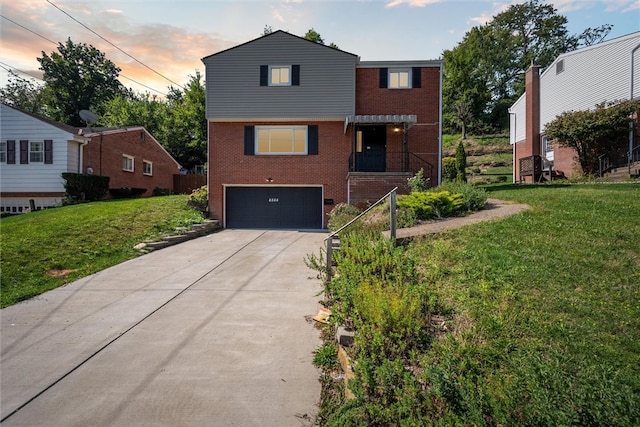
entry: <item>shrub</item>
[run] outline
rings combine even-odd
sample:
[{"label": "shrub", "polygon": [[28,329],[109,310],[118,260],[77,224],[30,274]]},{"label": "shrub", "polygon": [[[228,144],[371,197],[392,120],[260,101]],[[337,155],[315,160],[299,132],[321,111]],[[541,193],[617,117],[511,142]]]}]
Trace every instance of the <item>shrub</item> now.
[{"label": "shrub", "polygon": [[208,188],[206,185],[192,191],[192,192],[189,196],[187,203],[187,205],[200,211],[204,213],[208,212]]},{"label": "shrub", "polygon": [[109,188],[109,192],[113,198],[117,199],[128,198],[134,198],[140,196],[148,190],[145,188],[136,188],[124,187],[122,188]]},{"label": "shrub", "polygon": [[66,196],[65,200],[67,204],[82,201],[95,201],[103,199],[106,195],[110,178],[107,176],[101,176],[84,174],[70,173],[62,173],[62,177],[65,181],[64,187],[65,187]]},{"label": "shrub", "polygon": [[171,190],[167,188],[163,188],[155,187],[152,192],[152,196],[167,196],[172,194],[172,192]]},{"label": "shrub", "polygon": [[328,227],[329,231],[335,231],[339,229],[361,213],[361,211],[356,207],[352,205],[344,203],[340,203],[333,208],[329,214]]},{"label": "shrub", "polygon": [[455,157],[444,157],[442,160],[442,181],[455,181],[457,176],[456,161]]},{"label": "shrub", "polygon": [[430,187],[429,182],[430,182],[429,178],[424,178],[424,170],[422,167],[414,176],[408,179],[408,185],[412,192],[418,192],[425,191]]},{"label": "shrub", "polygon": [[398,207],[408,208],[415,212],[416,217],[421,220],[451,216],[462,209],[464,203],[460,194],[452,194],[447,191],[442,191],[436,192],[430,191],[428,192],[418,192],[403,196],[398,199]]},{"label": "shrub", "polygon": [[455,159],[456,165],[456,180],[458,181],[467,182],[466,171],[467,164],[466,159],[466,153],[465,153],[463,141],[461,140],[458,145],[456,151]]},{"label": "shrub", "polygon": [[463,204],[462,209],[464,211],[476,211],[481,209],[486,205],[487,199],[487,192],[483,189],[470,184],[457,181],[453,181],[449,182],[445,182],[432,191],[447,191],[453,194],[461,194]]}]

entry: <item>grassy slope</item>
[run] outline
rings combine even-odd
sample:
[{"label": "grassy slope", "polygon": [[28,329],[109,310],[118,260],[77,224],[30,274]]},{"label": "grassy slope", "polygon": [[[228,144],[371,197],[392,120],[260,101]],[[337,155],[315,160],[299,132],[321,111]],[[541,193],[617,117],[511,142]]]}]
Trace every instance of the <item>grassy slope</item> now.
[{"label": "grassy slope", "polygon": [[[485,183],[499,182],[499,177],[503,176],[507,183],[512,181],[512,167],[513,161],[512,148],[510,144],[508,135],[495,135],[479,136],[469,135],[464,142],[467,158],[467,173],[469,182],[473,182],[477,181]],[[455,151],[462,135],[457,135],[443,135],[443,152],[444,156],[448,156],[455,157]]]},{"label": "grassy slope", "polygon": [[640,398],[640,217],[640,185],[509,187],[494,187],[491,196],[530,204],[532,210],[516,217],[479,225],[434,237],[426,237],[410,247],[420,260],[425,276],[444,305],[455,314],[455,332],[437,340],[425,360],[448,381],[452,400],[459,406],[450,408],[464,419],[490,424],[496,420],[518,420],[524,424],[542,420],[548,424],[632,425],[640,420],[637,403]]},{"label": "grassy slope", "polygon": [[74,205],[5,218],[0,221],[2,243],[1,270],[1,307],[6,306],[119,263],[139,255],[133,247],[144,240],[172,230],[176,227],[203,221],[201,214],[186,206],[187,196],[159,197],[108,201]]}]

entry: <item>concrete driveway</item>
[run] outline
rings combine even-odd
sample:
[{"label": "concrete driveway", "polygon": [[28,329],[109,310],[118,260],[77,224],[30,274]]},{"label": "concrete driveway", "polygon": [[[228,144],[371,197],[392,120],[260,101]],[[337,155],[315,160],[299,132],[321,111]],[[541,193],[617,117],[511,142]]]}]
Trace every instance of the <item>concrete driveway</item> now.
[{"label": "concrete driveway", "polygon": [[201,426],[311,426],[320,396],[318,372],[312,365],[313,352],[320,344],[319,331],[304,318],[317,312],[321,283],[303,261],[305,255],[318,252],[326,234],[309,232],[249,230],[227,230],[151,253],[0,311],[1,344],[0,411],[3,426]]}]

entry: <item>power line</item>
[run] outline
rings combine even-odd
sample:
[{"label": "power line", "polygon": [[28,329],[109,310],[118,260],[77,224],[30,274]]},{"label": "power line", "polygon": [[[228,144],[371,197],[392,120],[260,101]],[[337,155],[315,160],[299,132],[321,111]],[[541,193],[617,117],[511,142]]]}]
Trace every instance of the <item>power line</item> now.
[{"label": "power line", "polygon": [[[13,20],[3,15],[0,15],[3,18],[25,30],[57,46],[59,44],[38,33],[38,32],[32,30],[25,26],[20,24]],[[145,88],[160,94],[167,97],[167,94],[137,81],[122,74],[119,74],[119,76],[137,84]],[[4,64],[25,74],[42,81],[43,80],[30,74],[26,72],[20,70],[10,65]]]},{"label": "power line", "polygon": [[82,26],[86,29],[94,34],[121,52],[140,64],[145,67],[159,76],[176,85],[184,89],[184,87],[155,70],[145,64],[133,56],[123,50],[93,30],[83,23],[78,20],[62,9],[49,0],[45,0],[50,4],[57,9]]}]

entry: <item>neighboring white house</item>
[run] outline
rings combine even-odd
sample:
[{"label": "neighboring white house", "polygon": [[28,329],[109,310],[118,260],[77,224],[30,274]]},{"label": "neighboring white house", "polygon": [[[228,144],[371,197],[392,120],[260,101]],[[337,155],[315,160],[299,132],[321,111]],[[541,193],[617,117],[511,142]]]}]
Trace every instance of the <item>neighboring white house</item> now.
[{"label": "neighboring white house", "polygon": [[0,212],[21,213],[30,209],[32,199],[36,209],[61,205],[65,190],[61,174],[65,172],[83,173],[82,156],[82,147],[90,140],[78,134],[79,129],[23,112],[0,103]]},{"label": "neighboring white house", "polygon": [[[574,159],[575,153],[568,149],[562,149],[548,141],[541,133],[546,125],[563,112],[593,109],[599,103],[640,98],[640,31],[627,35],[560,55],[549,67],[539,74],[539,68],[535,66],[530,67],[526,74],[526,92],[510,107],[510,141],[514,146],[514,181],[520,181],[523,177],[520,173],[520,159],[532,156],[539,156],[553,162],[555,170],[561,170],[567,175],[571,175],[575,168]],[[639,144],[630,138],[630,150]]]}]

